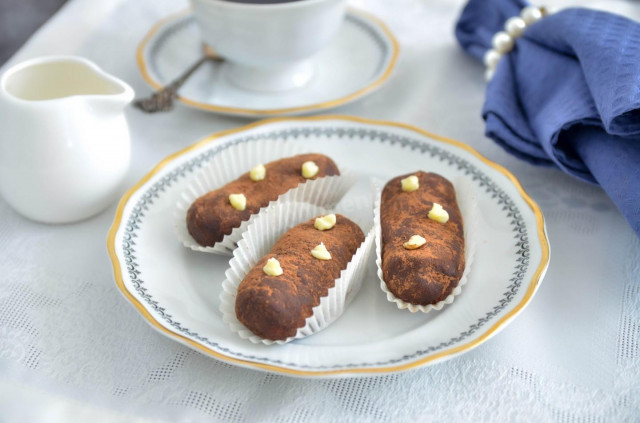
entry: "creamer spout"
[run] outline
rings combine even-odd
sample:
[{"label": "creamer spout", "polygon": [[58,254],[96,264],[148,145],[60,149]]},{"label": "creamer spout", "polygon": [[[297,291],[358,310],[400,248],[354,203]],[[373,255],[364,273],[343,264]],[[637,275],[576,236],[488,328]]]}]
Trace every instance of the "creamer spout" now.
[{"label": "creamer spout", "polygon": [[97,104],[101,103],[108,104],[110,109],[118,105],[120,110],[133,99],[134,95],[133,89],[126,83],[102,70],[95,64],[81,57],[67,56],[51,56],[22,63],[16,66],[2,76],[1,87],[0,91],[7,101],[27,107],[45,103],[55,105],[71,98],[83,97],[93,103]]}]

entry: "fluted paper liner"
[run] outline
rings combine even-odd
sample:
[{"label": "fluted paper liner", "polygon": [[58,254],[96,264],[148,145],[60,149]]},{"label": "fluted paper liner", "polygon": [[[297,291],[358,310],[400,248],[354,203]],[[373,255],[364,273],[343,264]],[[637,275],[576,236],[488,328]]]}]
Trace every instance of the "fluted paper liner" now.
[{"label": "fluted paper liner", "polygon": [[[174,225],[176,234],[184,246],[196,251],[231,256],[245,230],[258,214],[252,215],[249,220],[242,222],[240,226],[235,228],[219,242],[210,247],[200,246],[189,233],[186,223],[187,212],[192,203],[199,197],[236,179],[258,164],[262,164],[304,153],[313,152],[313,148],[306,147],[300,143],[283,140],[260,140],[238,144],[229,147],[218,154],[194,176],[178,199],[174,215]],[[329,208],[334,206],[357,181],[355,174],[339,166],[341,175],[324,177],[301,183],[269,204],[289,201],[308,202]]]},{"label": "fluted paper liner", "polygon": [[477,202],[470,183],[462,177],[457,177],[454,186],[456,193],[456,197],[463,220],[463,227],[465,242],[465,270],[456,288],[444,299],[435,304],[419,305],[406,302],[398,298],[389,290],[383,277],[382,266],[382,244],[380,212],[382,188],[374,183],[376,193],[374,209],[374,226],[375,234],[377,274],[380,281],[380,287],[386,295],[388,301],[395,303],[399,309],[407,309],[413,313],[419,311],[426,313],[434,309],[439,311],[447,304],[451,304],[462,291],[462,287],[467,283],[472,264],[475,256],[477,233],[478,217]]},{"label": "fluted paper liner", "polygon": [[328,290],[328,294],[320,299],[320,303],[314,308],[311,316],[307,318],[304,326],[298,329],[296,335],[285,340],[268,340],[255,335],[238,320],[235,313],[235,304],[238,287],[244,278],[257,262],[269,252],[278,239],[291,228],[314,217],[331,213],[340,213],[340,209],[330,210],[310,203],[285,202],[271,205],[259,213],[243,234],[229,264],[222,286],[220,311],[223,315],[223,321],[243,339],[247,339],[254,343],[261,343],[267,345],[282,344],[314,334],[326,328],[341,315],[359,290],[365,275],[368,259],[373,250],[374,234],[371,219],[364,221],[352,220],[359,225],[366,235],[364,240],[346,267],[335,281],[335,285]]}]

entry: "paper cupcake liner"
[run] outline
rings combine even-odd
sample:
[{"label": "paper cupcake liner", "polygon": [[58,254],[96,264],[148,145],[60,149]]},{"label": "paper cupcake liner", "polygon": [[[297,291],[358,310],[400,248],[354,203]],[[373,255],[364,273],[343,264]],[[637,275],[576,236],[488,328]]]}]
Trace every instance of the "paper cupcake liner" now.
[{"label": "paper cupcake liner", "polygon": [[[279,141],[258,141],[232,146],[215,156],[213,160],[196,174],[179,197],[174,214],[174,226],[176,234],[184,246],[196,251],[231,256],[248,225],[256,218],[257,213],[251,216],[249,220],[242,222],[240,226],[235,228],[219,242],[209,247],[202,246],[195,241],[188,231],[186,223],[187,212],[192,203],[198,198],[236,179],[257,164],[270,162],[279,159],[313,151],[299,144],[289,141],[277,140]],[[329,176],[301,183],[296,187],[281,195],[269,204],[287,201],[308,202],[325,207],[333,207],[357,181],[356,175],[348,170],[341,167],[341,176]]]},{"label": "paper cupcake liner", "polygon": [[380,211],[382,188],[374,182],[376,192],[374,210],[374,228],[375,234],[377,275],[380,280],[380,287],[386,295],[388,301],[395,303],[399,309],[407,309],[413,313],[418,311],[426,313],[434,309],[439,311],[447,304],[451,304],[462,291],[462,287],[467,283],[472,264],[475,256],[477,235],[478,215],[477,201],[470,184],[465,178],[457,177],[454,184],[459,208],[463,218],[465,245],[465,270],[456,288],[444,299],[435,304],[419,305],[406,302],[398,298],[389,290],[383,277],[382,266],[382,245]]},{"label": "paper cupcake liner", "polygon": [[354,221],[364,230],[366,237],[346,267],[335,281],[335,284],[313,309],[312,315],[306,319],[305,325],[297,330],[296,335],[283,340],[268,340],[254,334],[237,319],[235,312],[235,304],[238,287],[244,278],[257,262],[269,252],[278,239],[287,231],[293,227],[316,216],[331,213],[340,213],[340,209],[332,211],[317,205],[307,203],[285,202],[271,205],[259,213],[257,217],[248,227],[234,252],[223,282],[220,297],[220,310],[223,315],[223,321],[229,325],[230,329],[244,339],[267,345],[287,343],[295,339],[303,338],[323,330],[341,315],[360,288],[365,275],[368,259],[373,250],[374,234],[371,219],[367,222]]}]

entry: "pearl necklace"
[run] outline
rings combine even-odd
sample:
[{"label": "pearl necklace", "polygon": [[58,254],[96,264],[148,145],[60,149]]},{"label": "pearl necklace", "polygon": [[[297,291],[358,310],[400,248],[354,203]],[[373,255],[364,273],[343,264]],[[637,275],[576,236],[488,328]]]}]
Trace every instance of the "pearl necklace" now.
[{"label": "pearl necklace", "polygon": [[495,34],[492,39],[492,48],[485,53],[483,61],[486,67],[485,78],[488,81],[492,79],[496,68],[501,58],[513,49],[516,39],[522,36],[528,26],[538,21],[550,13],[545,7],[528,6],[522,10],[520,16],[511,17],[505,22],[504,31],[500,31]]}]

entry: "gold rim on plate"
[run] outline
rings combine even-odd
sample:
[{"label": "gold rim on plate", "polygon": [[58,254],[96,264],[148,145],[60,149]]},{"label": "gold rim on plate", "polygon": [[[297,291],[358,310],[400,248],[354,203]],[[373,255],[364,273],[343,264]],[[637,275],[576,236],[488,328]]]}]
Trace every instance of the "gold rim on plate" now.
[{"label": "gold rim on plate", "polygon": [[[550,253],[549,243],[546,235],[544,218],[538,206],[526,192],[515,176],[505,168],[483,156],[471,147],[461,142],[434,134],[412,125],[401,123],[341,115],[325,115],[310,117],[291,117],[267,119],[240,127],[215,133],[167,157],[159,163],[129,190],[125,194],[119,202],[113,223],[108,233],[107,246],[112,263],[116,283],[121,292],[154,328],[174,339],[225,362],[280,373],[299,376],[323,376],[353,374],[367,374],[397,372],[414,368],[439,359],[449,358],[478,346],[500,330],[526,306],[533,296],[548,266]],[[503,174],[511,181],[535,215],[542,256],[539,264],[527,288],[524,298],[512,309],[479,337],[465,344],[401,365],[320,371],[306,371],[234,358],[207,347],[166,328],[151,315],[138,299],[126,289],[122,275],[122,267],[116,253],[115,244],[116,234],[121,226],[124,209],[129,200],[136,191],[173,160],[198,148],[226,136],[276,122],[291,121],[318,121],[321,120],[341,120],[383,126],[390,126],[409,130],[432,139],[458,147],[469,152],[486,164]]]},{"label": "gold rim on plate", "polygon": [[[235,107],[219,106],[198,101],[179,95],[178,100],[192,107],[210,111],[237,115],[254,116],[271,116],[318,111],[335,107],[348,103],[374,90],[384,83],[390,76],[396,64],[400,49],[399,43],[393,34],[383,21],[369,13],[349,7],[349,12],[366,18],[377,25],[391,42],[392,48],[391,58],[384,72],[375,80],[368,85],[343,97],[323,102],[302,106],[274,109],[248,109]],[[139,44],[136,54],[136,60],[141,73],[145,81],[156,90],[162,89],[163,85],[152,77],[149,72],[147,63],[143,55],[149,42],[158,31],[169,22],[190,13],[191,9],[186,9],[163,18],[152,27]]]}]

